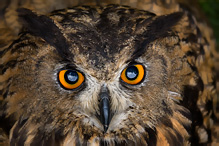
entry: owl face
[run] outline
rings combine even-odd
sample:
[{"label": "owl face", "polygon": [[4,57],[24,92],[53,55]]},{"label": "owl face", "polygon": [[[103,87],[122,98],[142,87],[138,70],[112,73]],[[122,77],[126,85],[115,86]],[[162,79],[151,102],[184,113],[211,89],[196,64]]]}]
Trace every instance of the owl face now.
[{"label": "owl face", "polygon": [[10,134],[11,143],[47,144],[56,143],[67,145],[68,144],[96,144],[121,145],[144,144],[167,143],[174,144],[174,142],[186,143],[189,134],[186,129],[190,124],[188,118],[189,112],[183,107],[178,104],[181,99],[181,88],[190,80],[186,75],[192,72],[183,56],[184,52],[180,48],[180,40],[175,27],[184,17],[181,12],[164,16],[160,16],[147,12],[116,5],[110,5],[105,7],[78,7],[54,12],[49,16],[39,16],[27,9],[19,9],[20,17],[26,29],[20,36],[19,41],[13,43],[7,53],[17,61],[10,71],[11,77],[9,83],[7,99],[7,115],[12,117],[15,122]]}]

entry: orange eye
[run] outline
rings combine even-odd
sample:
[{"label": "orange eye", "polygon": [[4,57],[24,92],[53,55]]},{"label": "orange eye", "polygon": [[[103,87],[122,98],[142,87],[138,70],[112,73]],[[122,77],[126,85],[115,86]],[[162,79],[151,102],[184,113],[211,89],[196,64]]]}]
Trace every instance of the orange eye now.
[{"label": "orange eye", "polygon": [[145,71],[143,66],[139,64],[135,64],[137,65],[133,65],[126,68],[122,71],[121,75],[121,79],[125,82],[132,85],[135,85],[141,82],[143,79],[145,75]]},{"label": "orange eye", "polygon": [[74,70],[61,70],[59,73],[58,77],[59,81],[64,88],[69,89],[74,89],[78,87],[82,84],[84,80],[84,75],[83,77],[82,73],[79,72]]}]

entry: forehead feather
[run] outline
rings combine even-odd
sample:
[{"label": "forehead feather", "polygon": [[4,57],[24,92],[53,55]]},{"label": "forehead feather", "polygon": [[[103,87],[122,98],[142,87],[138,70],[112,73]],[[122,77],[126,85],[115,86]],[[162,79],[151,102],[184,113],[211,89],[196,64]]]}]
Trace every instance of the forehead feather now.
[{"label": "forehead feather", "polygon": [[[144,11],[141,11],[121,6],[113,5],[105,8],[95,7],[96,8],[82,7],[71,8],[75,10],[73,11],[66,10],[65,15],[62,11],[52,15],[51,17],[57,21],[62,28],[63,33],[71,44],[70,50],[75,58],[79,57],[79,56],[83,58],[84,63],[91,67],[98,69],[105,68],[110,64],[117,67],[117,60],[123,56],[127,59],[131,56],[135,49],[136,45],[135,45],[137,37],[136,30],[136,22],[140,23],[141,20],[147,19],[155,15]],[[82,59],[74,59],[76,60],[80,60]]]}]

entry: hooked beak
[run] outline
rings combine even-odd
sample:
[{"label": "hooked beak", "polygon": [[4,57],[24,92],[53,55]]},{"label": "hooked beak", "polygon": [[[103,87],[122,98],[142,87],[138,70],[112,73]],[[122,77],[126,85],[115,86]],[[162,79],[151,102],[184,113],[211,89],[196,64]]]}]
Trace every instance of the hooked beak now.
[{"label": "hooked beak", "polygon": [[110,121],[110,105],[109,92],[107,87],[105,86],[107,85],[103,85],[101,88],[100,95],[99,93],[100,99],[99,107],[100,109],[100,120],[104,127],[104,132],[106,132],[108,128]]}]

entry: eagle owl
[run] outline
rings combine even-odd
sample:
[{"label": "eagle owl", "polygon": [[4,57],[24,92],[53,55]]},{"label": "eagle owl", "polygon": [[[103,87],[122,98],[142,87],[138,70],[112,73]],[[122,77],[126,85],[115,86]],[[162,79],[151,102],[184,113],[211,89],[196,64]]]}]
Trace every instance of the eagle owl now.
[{"label": "eagle owl", "polygon": [[81,5],[54,11],[45,15],[25,8],[17,9],[19,21],[23,28],[17,37],[11,37],[12,43],[8,42],[2,43],[0,53],[0,97],[1,139],[7,145],[38,145],[61,145],[66,146],[71,145],[112,146],[171,145],[188,145],[207,144],[212,141],[212,127],[215,116],[213,106],[215,95],[214,64],[212,52],[214,48],[209,37],[195,17],[189,10],[174,2],[174,7],[163,5],[164,1],[151,1],[149,9],[140,4],[135,6],[125,2],[125,5],[101,3],[97,0],[97,5]]}]

